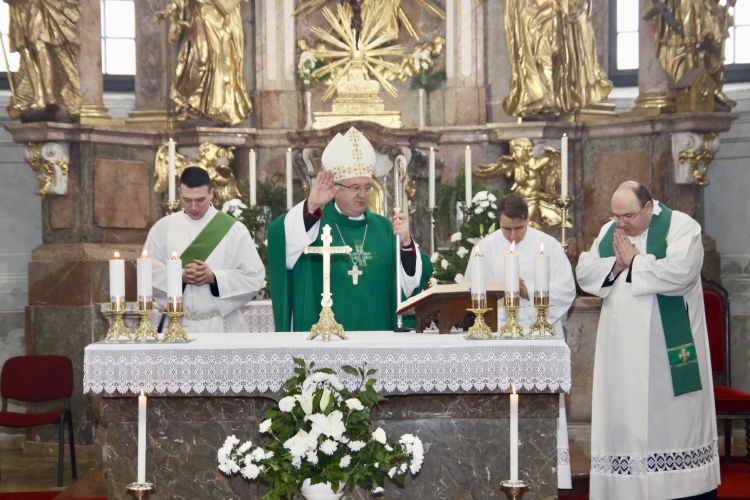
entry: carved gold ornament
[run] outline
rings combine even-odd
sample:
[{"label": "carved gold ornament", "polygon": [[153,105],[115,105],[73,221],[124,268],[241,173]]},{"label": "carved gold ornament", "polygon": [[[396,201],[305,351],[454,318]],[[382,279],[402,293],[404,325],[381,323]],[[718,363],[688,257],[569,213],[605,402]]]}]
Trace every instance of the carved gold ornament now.
[{"label": "carved gold ornament", "polygon": [[42,196],[49,194],[63,194],[67,193],[67,178],[69,171],[69,166],[67,162],[64,158],[57,158],[53,160],[45,160],[42,153],[42,145],[39,143],[29,143],[27,147],[26,155],[25,159],[37,176],[38,184],[35,194]]},{"label": "carved gold ornament", "polygon": [[702,141],[701,148],[698,152],[682,151],[679,154],[679,162],[690,161],[690,171],[697,184],[701,186],[707,186],[710,182],[707,177],[709,164],[713,161],[715,154],[712,148],[712,144],[716,138],[716,133],[712,132],[702,133]]}]

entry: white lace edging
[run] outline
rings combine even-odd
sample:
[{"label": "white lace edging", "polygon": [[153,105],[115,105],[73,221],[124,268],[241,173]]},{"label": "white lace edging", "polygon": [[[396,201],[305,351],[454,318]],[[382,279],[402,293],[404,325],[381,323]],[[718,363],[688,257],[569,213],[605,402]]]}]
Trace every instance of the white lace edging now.
[{"label": "white lace edging", "polygon": [[714,440],[702,447],[690,450],[657,452],[646,455],[628,455],[598,454],[592,453],[591,466],[591,473],[613,475],[637,475],[646,476],[647,474],[694,469],[718,462],[718,442]]},{"label": "white lace edging", "polygon": [[119,350],[114,345],[85,351],[84,364],[84,393],[138,393],[142,388],[148,392],[171,393],[204,393],[279,392],[285,380],[295,375],[293,357],[315,362],[316,368],[329,367],[337,371],[343,383],[351,390],[358,388],[358,380],[340,370],[341,365],[363,366],[376,369],[376,389],[381,392],[454,392],[476,390],[507,390],[513,385],[517,390],[540,391],[569,391],[571,386],[570,356],[567,346],[518,346],[478,350],[470,346],[462,348],[396,348],[380,349],[346,348],[330,349],[310,347],[282,348]]},{"label": "white lace edging", "polygon": [[558,466],[570,466],[570,457],[569,448],[565,448],[557,447],[557,460]]}]

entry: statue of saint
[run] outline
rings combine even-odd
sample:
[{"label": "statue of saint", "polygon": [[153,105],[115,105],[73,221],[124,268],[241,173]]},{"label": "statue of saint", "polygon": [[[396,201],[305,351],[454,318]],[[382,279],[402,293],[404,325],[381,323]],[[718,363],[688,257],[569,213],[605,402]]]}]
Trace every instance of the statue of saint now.
[{"label": "statue of saint", "polygon": [[20,62],[18,70],[14,76],[14,95],[9,111],[13,118],[19,117],[22,111],[37,110],[57,106],[71,114],[77,114],[82,104],[79,76],[76,59],[80,46],[76,24],[80,19],[80,4],[74,0],[2,0],[9,4],[9,51],[20,53]]},{"label": "statue of saint", "polygon": [[[560,225],[561,217],[561,211],[554,204],[561,178],[561,153],[551,148],[546,146],[542,155],[535,158],[533,154],[533,142],[527,138],[522,137],[510,141],[511,156],[502,156],[490,164],[481,164],[473,169],[473,174],[480,178],[489,178],[502,176],[515,180],[511,190],[514,194],[522,197],[527,203],[529,211],[529,223],[532,227],[541,230],[545,227],[552,227]],[[572,221],[568,220],[565,227],[572,227]]]},{"label": "statue of saint", "polygon": [[241,0],[169,0],[167,10],[156,14],[157,19],[170,18],[169,43],[180,44],[177,67],[170,95],[176,106],[177,119],[181,121],[205,117],[216,122],[232,125],[242,122],[251,114],[252,106],[243,76],[244,36],[240,8]]},{"label": "statue of saint", "polygon": [[524,117],[537,114],[559,114],[589,107],[607,97],[612,86],[598,63],[591,19],[591,0],[539,0],[533,3],[522,0],[507,0],[505,10],[506,39],[510,57],[512,76],[510,94],[504,99],[503,108],[508,115]]},{"label": "statue of saint", "polygon": [[696,68],[705,68],[716,82],[715,100],[724,106],[733,107],[737,104],[723,93],[724,75],[724,49],[729,27],[733,25],[733,20],[728,10],[735,5],[736,0],[726,0],[724,5],[719,0],[654,0],[641,12],[641,17],[645,20],[655,19],[656,25],[657,55],[663,67],[674,83],[678,81],[685,71]]}]

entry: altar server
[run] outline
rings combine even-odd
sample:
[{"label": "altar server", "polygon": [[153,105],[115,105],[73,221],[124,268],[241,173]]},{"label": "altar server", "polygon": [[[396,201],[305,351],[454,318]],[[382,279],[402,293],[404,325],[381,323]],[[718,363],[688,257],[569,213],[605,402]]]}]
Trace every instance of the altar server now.
[{"label": "altar server", "polygon": [[331,225],[332,246],[350,246],[351,254],[335,254],[331,256],[330,279],[335,319],[348,331],[391,330],[396,326],[396,234],[401,246],[401,260],[398,264],[402,286],[402,299],[419,291],[433,273],[431,264],[409,233],[409,225],[403,212],[389,219],[371,212],[367,207],[373,187],[372,179],[376,157],[375,151],[365,136],[352,126],[345,135],[337,134],[327,146],[322,156],[323,170],[316,178],[308,198],[269,225],[269,279],[277,331],[309,331],[319,318],[323,285],[322,255],[302,253],[305,246],[322,246],[319,234],[323,226]]},{"label": "altar server", "polygon": [[[477,251],[485,256],[487,281],[504,282],[504,256],[510,253],[511,244],[515,242],[514,253],[519,255],[521,308],[517,312],[518,321],[527,331],[536,318],[536,310],[533,306],[534,286],[534,255],[539,253],[542,244],[545,254],[550,255],[550,272],[549,295],[551,307],[547,311],[547,317],[557,336],[564,338],[563,322],[576,296],[575,283],[570,263],[560,243],[552,237],[528,225],[529,212],[527,203],[522,197],[512,194],[500,199],[498,206],[499,229],[482,240],[472,251],[470,261],[465,274],[465,282],[471,282],[472,261]],[[560,393],[560,416],[558,420],[558,489],[572,488],[564,395]],[[501,326],[505,323],[505,310],[498,306],[498,315]]]},{"label": "altar server", "polygon": [[617,499],[659,500],[693,498],[716,498],[716,488],[720,482],[716,422],[707,334],[700,273],[703,261],[701,226],[686,214],[673,210],[653,199],[645,187],[635,182],[625,182],[615,192],[611,201],[612,221],[604,225],[590,250],[581,255],[577,268],[578,281],[583,290],[603,299],[596,344],[593,389],[590,498],[594,500]]},{"label": "altar server", "polygon": [[144,249],[153,260],[153,277],[154,299],[166,308],[167,290],[167,278],[166,261],[172,258],[173,251],[182,259],[183,305],[183,326],[188,333],[205,332],[241,332],[248,331],[239,308],[251,300],[262,286],[265,275],[265,269],[255,247],[254,243],[246,227],[231,216],[215,209],[210,202],[214,193],[208,173],[199,167],[187,167],[180,177],[179,194],[184,210],[160,219],[150,230]]}]

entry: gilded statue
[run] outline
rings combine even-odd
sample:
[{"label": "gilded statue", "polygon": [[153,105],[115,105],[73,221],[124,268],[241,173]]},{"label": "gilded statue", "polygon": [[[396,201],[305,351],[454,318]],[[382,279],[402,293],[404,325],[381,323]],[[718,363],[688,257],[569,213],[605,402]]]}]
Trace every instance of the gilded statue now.
[{"label": "gilded statue", "polygon": [[[213,205],[219,210],[228,201],[234,199],[241,199],[241,195],[238,189],[235,177],[232,170],[229,166],[234,158],[234,147],[225,148],[206,142],[199,146],[198,155],[195,160],[191,160],[177,153],[175,155],[175,175],[179,178],[185,168],[192,166],[197,166],[207,171],[211,180],[214,191]],[[156,156],[154,176],[156,177],[154,192],[161,195],[168,189],[169,179],[168,144],[162,144],[158,150]]]},{"label": "gilded statue", "polygon": [[13,98],[8,110],[12,118],[18,118],[23,111],[38,110],[57,106],[71,114],[78,114],[82,101],[76,57],[80,50],[80,44],[76,24],[80,19],[80,3],[75,0],[2,0],[9,5],[9,50],[20,54],[19,67],[13,78]]},{"label": "gilded statue", "polygon": [[736,0],[727,0],[722,4],[721,0],[653,0],[642,10],[641,17],[645,20],[654,19],[656,24],[657,55],[663,67],[674,83],[678,82],[685,71],[697,68],[703,68],[709,73],[716,83],[714,94],[715,101],[727,107],[733,107],[737,104],[723,93],[725,67],[724,62],[724,50],[729,28],[734,24],[729,9],[735,6]]},{"label": "gilded statue", "polygon": [[171,44],[180,46],[177,65],[170,95],[175,104],[177,119],[181,121],[205,117],[213,121],[234,126],[243,121],[250,115],[252,108],[243,74],[244,36],[240,7],[242,0],[169,0],[166,11],[157,12],[155,20],[169,18],[170,24],[168,39]]},{"label": "gilded statue", "polygon": [[607,97],[613,86],[598,64],[591,18],[591,0],[539,0],[533,3],[522,0],[507,0],[505,7],[505,19],[506,37],[511,63],[511,93],[503,100],[503,108],[508,115],[524,117],[537,114],[559,114],[589,107]]},{"label": "gilded statue", "polygon": [[[504,177],[513,179],[514,183],[511,188],[513,193],[524,198],[528,205],[529,211],[529,224],[533,227],[541,230],[545,227],[552,227],[560,225],[561,217],[561,210],[554,205],[561,179],[561,153],[550,147],[544,147],[544,154],[535,158],[533,154],[533,142],[527,138],[518,138],[510,141],[511,155],[501,156],[494,162],[490,164],[481,164],[473,169],[473,174],[480,178]],[[569,218],[565,227],[572,227],[572,222]]]},{"label": "gilded statue", "polygon": [[[386,71],[384,75],[386,79],[400,81],[402,82],[413,77],[421,71],[428,70],[434,66],[434,59],[442,54],[443,49],[445,45],[445,39],[439,36],[437,36],[430,42],[415,46],[411,54],[403,54],[397,63],[397,69],[392,71]],[[430,55],[429,59],[423,58],[419,58],[419,54],[426,52]],[[420,68],[420,64],[424,61],[428,64],[428,68]]]}]

